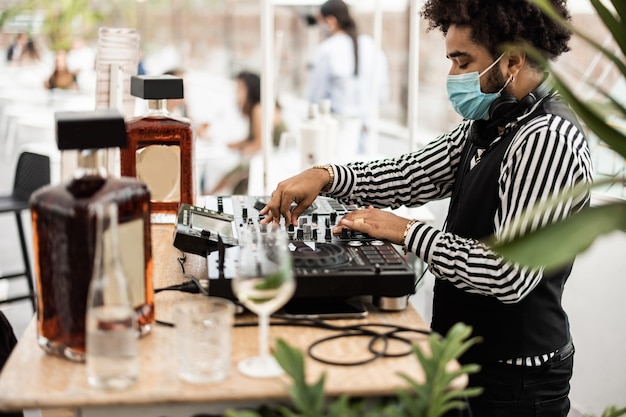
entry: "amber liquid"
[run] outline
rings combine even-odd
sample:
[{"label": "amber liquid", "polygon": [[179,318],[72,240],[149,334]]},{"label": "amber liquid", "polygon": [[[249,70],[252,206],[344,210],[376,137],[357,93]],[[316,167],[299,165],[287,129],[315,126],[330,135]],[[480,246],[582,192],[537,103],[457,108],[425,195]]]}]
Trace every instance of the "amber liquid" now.
[{"label": "amber liquid", "polygon": [[124,176],[137,177],[137,150],[152,145],[178,146],[180,150],[180,201],[170,202],[159,201],[153,198],[151,208],[153,212],[177,213],[179,203],[195,204],[194,166],[193,149],[193,135],[191,124],[185,119],[178,119],[171,117],[148,116],[132,118],[126,122],[128,144],[126,148],[121,149],[121,174]]},{"label": "amber liquid", "polygon": [[31,208],[34,236],[34,250],[38,292],[37,309],[37,327],[39,344],[46,352],[82,362],[85,357],[85,322],[87,294],[93,271],[96,221],[93,205],[97,203],[115,201],[118,207],[120,229],[127,222],[143,222],[144,276],[138,278],[146,281],[140,286],[146,290],[139,298],[143,302],[135,307],[142,332],[147,333],[155,319],[152,274],[153,265],[151,247],[150,214],[150,194],[145,185],[135,179],[125,178],[103,178],[99,176],[87,176],[80,179],[75,179],[66,184],[47,187],[36,192],[31,199]]}]

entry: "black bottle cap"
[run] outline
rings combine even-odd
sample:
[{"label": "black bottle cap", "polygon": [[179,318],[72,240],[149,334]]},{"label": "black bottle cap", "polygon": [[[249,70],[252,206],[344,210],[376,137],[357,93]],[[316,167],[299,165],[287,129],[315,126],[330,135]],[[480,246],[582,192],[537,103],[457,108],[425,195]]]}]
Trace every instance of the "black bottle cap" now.
[{"label": "black bottle cap", "polygon": [[117,147],[126,147],[127,143],[126,128],[124,119],[119,111],[114,109],[103,109],[92,111],[64,111],[55,113],[57,144],[59,150],[82,149],[97,149]]},{"label": "black bottle cap", "polygon": [[170,75],[150,76],[131,76],[131,95],[137,97],[150,100],[171,99],[179,99],[184,98],[183,86],[183,82],[182,78]]}]

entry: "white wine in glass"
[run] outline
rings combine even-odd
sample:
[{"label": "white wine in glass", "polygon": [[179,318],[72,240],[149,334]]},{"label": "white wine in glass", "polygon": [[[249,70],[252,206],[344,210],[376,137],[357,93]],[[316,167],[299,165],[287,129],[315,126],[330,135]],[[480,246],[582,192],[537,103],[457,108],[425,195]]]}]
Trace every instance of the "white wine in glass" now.
[{"label": "white wine in glass", "polygon": [[232,282],[233,292],[241,303],[251,311],[257,314],[259,318],[259,356],[247,358],[239,363],[238,368],[244,375],[261,378],[272,377],[282,374],[283,370],[269,352],[269,316],[284,305],[293,296],[295,289],[295,282],[291,265],[291,257],[288,245],[287,234],[277,226],[271,225],[263,226],[259,231],[251,225],[249,229],[242,232],[239,237],[239,254],[237,266],[237,272]]}]

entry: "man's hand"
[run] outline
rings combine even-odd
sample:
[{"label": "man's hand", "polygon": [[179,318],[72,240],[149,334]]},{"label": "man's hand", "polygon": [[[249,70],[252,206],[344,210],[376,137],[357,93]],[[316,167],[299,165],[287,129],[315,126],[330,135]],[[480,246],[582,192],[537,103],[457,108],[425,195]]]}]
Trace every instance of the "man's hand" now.
[{"label": "man's hand", "polygon": [[354,230],[365,233],[374,238],[386,240],[396,244],[403,244],[403,235],[409,221],[410,220],[399,216],[391,212],[376,209],[371,206],[366,209],[353,211],[342,217],[333,229],[333,234],[339,234],[343,228]]},{"label": "man's hand", "polygon": [[[312,168],[279,183],[276,189],[273,191],[270,199],[266,205],[259,213],[266,216],[260,223],[265,224],[272,222],[279,223],[281,215],[285,217],[285,224],[292,224],[296,227],[298,218],[314,201],[321,191],[328,183],[330,176],[327,170]],[[292,203],[296,203],[296,206],[291,210]]]}]

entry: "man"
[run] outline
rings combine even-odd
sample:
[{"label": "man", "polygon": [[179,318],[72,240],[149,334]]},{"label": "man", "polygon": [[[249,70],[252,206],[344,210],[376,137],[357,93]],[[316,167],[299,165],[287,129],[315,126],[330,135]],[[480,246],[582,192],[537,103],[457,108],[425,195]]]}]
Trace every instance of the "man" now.
[{"label": "man", "polygon": [[[346,227],[400,244],[424,260],[435,277],[432,330],[444,334],[455,322],[467,322],[483,340],[460,359],[482,365],[481,373],[470,376],[470,385],[484,387],[483,395],[469,400],[468,416],[566,416],[569,409],[569,385],[573,364],[573,351],[567,318],[560,303],[563,288],[571,268],[549,274],[504,260],[488,246],[486,237],[506,241],[573,214],[588,204],[589,195],[577,195],[539,216],[524,214],[527,209],[577,185],[592,183],[591,161],[586,140],[574,116],[548,84],[544,69],[515,43],[529,43],[551,60],[568,50],[569,33],[557,25],[526,0],[427,0],[421,14],[445,35],[445,52],[451,64],[448,76],[448,94],[453,106],[464,118],[460,124],[419,151],[388,160],[313,168],[280,183],[262,213],[268,215],[263,222],[277,221],[281,215],[293,223],[319,192],[369,208],[346,214],[336,226],[335,233]],[[413,206],[451,196],[445,231],[378,209],[384,207]],[[551,0],[560,15],[570,19],[564,1]],[[298,204],[290,211],[291,202]]]}]

